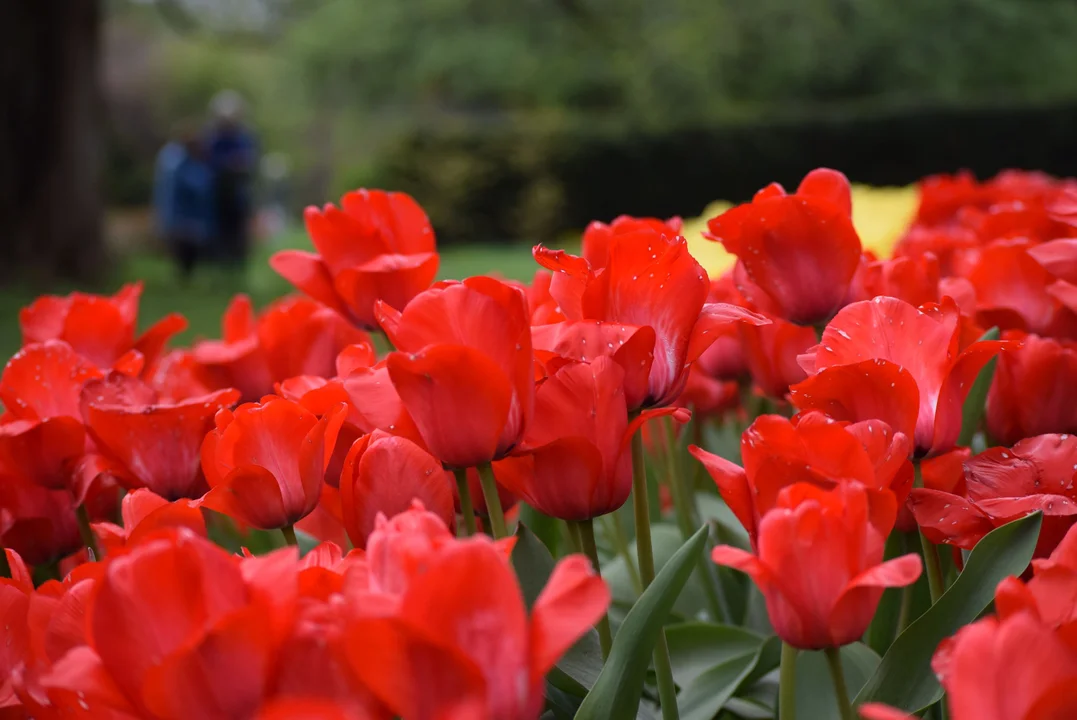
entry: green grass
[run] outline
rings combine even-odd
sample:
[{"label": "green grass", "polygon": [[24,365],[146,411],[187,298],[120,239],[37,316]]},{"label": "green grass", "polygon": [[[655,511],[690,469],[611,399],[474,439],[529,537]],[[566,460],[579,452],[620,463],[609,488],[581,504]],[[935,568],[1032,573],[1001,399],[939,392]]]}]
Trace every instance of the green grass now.
[{"label": "green grass", "polygon": [[[96,291],[112,292],[123,283],[141,279],[145,284],[140,313],[140,324],[144,327],[170,312],[180,312],[189,320],[190,328],[174,340],[173,345],[187,345],[197,337],[219,337],[221,315],[234,293],[245,292],[260,307],[292,290],[290,285],[269,268],[268,259],[273,252],[284,247],[310,247],[303,234],[291,233],[272,245],[258,248],[245,272],[234,272],[211,266],[199,268],[189,286],[179,282],[168,258],[153,254],[138,254],[123,259],[110,286]],[[440,278],[461,278],[482,274],[494,274],[511,279],[528,281],[537,267],[531,255],[529,244],[477,245],[447,248],[441,252]],[[31,302],[37,294],[26,289],[0,288],[0,357],[6,361],[20,346],[21,339],[18,322],[18,310]],[[74,288],[64,287],[49,290],[63,295]]]}]

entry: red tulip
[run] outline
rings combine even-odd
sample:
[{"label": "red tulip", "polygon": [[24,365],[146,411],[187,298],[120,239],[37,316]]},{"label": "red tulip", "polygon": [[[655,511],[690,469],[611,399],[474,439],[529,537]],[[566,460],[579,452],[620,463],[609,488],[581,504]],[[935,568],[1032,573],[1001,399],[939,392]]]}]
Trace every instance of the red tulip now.
[{"label": "red tulip", "polygon": [[980,244],[974,232],[966,228],[956,227],[929,227],[913,225],[899,241],[893,251],[893,258],[909,258],[915,260],[929,254],[937,257],[942,282],[969,264],[969,256],[978,255]]},{"label": "red tulip", "polygon": [[708,375],[696,364],[691,367],[685,387],[674,403],[675,406],[689,408],[699,419],[718,418],[740,406],[740,385],[734,381],[720,381]]},{"label": "red tulip", "polygon": [[963,171],[953,175],[940,174],[927,177],[918,182],[919,204],[916,222],[929,225],[938,225],[951,222],[961,209],[970,206],[986,206],[988,199],[987,194],[970,172]]},{"label": "red tulip", "polygon": [[110,557],[133,547],[163,531],[168,531],[175,528],[185,528],[198,535],[205,537],[207,533],[205,520],[196,502],[191,500],[181,500],[170,502],[146,488],[140,488],[126,494],[121,503],[122,527],[106,522],[93,524],[93,529],[105,548],[105,554]]},{"label": "red tulip", "polygon": [[637,218],[622,214],[608,224],[597,221],[592,222],[586,229],[582,238],[582,255],[594,271],[604,267],[608,264],[611,244],[615,235],[640,231],[653,231],[673,237],[682,234],[683,225],[682,218],[674,217],[664,221],[657,218]]},{"label": "red tulip", "polygon": [[[842,307],[860,259],[861,245],[851,219],[851,195],[848,182],[842,173],[826,169],[817,169],[806,175],[795,194],[788,195],[780,185],[773,184],[759,191],[750,203],[738,206],[709,221],[707,237],[722,243],[726,250],[735,255],[752,281],[775,307],[775,314],[799,325],[811,325],[824,322]],[[768,304],[764,299],[748,296],[749,301],[762,305]]]},{"label": "red tulip", "polygon": [[644,412],[630,423],[626,406],[622,370],[611,357],[599,357],[591,363],[567,363],[537,387],[535,417],[516,452],[528,465],[528,472],[498,475],[499,482],[545,514],[567,520],[586,520],[617,510],[628,499],[632,482],[630,439],[645,421],[660,414],[674,414],[674,409]]},{"label": "red tulip", "polygon": [[202,500],[203,506],[233,517],[253,527],[264,529],[274,529],[290,526],[313,511],[319,500],[326,472],[346,410],[342,404],[320,419],[290,400],[270,396],[262,402],[241,405],[233,412],[223,408],[216,416],[216,429],[207,434],[202,449],[202,466],[211,489]]},{"label": "red tulip", "polygon": [[550,293],[550,289],[553,277],[551,273],[545,270],[537,270],[534,276],[531,285],[526,288],[529,312],[532,325],[540,325],[560,322],[566,319],[557,302]]},{"label": "red tulip", "polygon": [[16,475],[51,489],[61,489],[71,486],[75,466],[86,450],[85,434],[79,410],[79,394],[85,383],[101,376],[101,371],[79,356],[64,342],[54,340],[24,347],[6,365],[0,378],[0,402],[7,409],[0,417],[0,474]]},{"label": "red tulip", "polygon": [[339,208],[328,204],[321,210],[310,206],[305,213],[306,226],[317,253],[289,250],[278,253],[269,261],[274,270],[310,297],[336,310],[364,329],[373,329],[378,326],[374,306],[380,300],[392,307],[402,308],[414,297],[428,288],[436,275],[438,264],[434,234],[425,213],[410,196],[400,193],[361,189],[345,194]]},{"label": "red tulip", "polygon": [[964,461],[964,488],[952,493],[927,487],[910,493],[909,505],[924,534],[935,543],[944,543],[971,550],[982,537],[995,528],[1036,511],[1042,511],[1045,515],[1036,552],[1037,558],[1048,555],[1077,519],[1077,492],[1074,488],[1074,478],[1077,473],[1077,437],[1066,435],[1045,435],[1020,441],[1011,448],[993,448]]},{"label": "red tulip", "polygon": [[1075,627],[1074,598],[1077,594],[1077,532],[1070,531],[1050,557],[1033,561],[1033,576],[1026,585],[1013,576],[1003,580],[996,589],[995,608],[998,614],[962,628],[939,646],[932,664],[947,694],[951,716],[955,720],[1061,720],[1072,717],[1077,708],[1077,645],[1073,631]]},{"label": "red tulip", "polygon": [[1018,349],[1002,354],[999,358],[986,406],[986,426],[991,439],[1003,445],[1012,445],[1024,438],[1051,433],[1077,433],[1077,397],[1069,397],[1070,384],[1057,382],[1058,378],[1077,377],[1077,343],[1052,339],[1012,331],[1004,335],[1005,339],[1022,343]]},{"label": "red tulip", "polygon": [[50,490],[32,481],[13,476],[6,476],[0,483],[0,544],[17,552],[31,565],[44,565],[76,552],[82,546],[75,515],[76,504],[71,492],[67,490]]},{"label": "red tulip", "polygon": [[783,490],[793,484],[807,484],[826,489],[854,481],[865,489],[870,502],[871,520],[885,537],[894,522],[894,515],[911,488],[912,474],[907,470],[910,439],[902,433],[895,433],[884,423],[875,420],[854,424],[833,421],[816,412],[808,412],[791,421],[778,415],[764,415],[757,418],[741,437],[741,452],[744,468],[695,446],[688,449],[702,463],[717,485],[722,497],[756,544],[761,520],[776,505]]},{"label": "red tulip", "polygon": [[230,304],[222,319],[222,341],[201,341],[193,348],[193,358],[200,366],[200,376],[212,387],[238,387],[244,400],[253,401],[273,391],[274,384],[296,376],[331,377],[335,374],[336,356],[346,347],[356,344],[371,346],[368,335],[348,324],[331,309],[306,298],[287,298],[270,305],[256,320],[249,298],[238,294]]},{"label": "red tulip", "polygon": [[995,325],[1004,330],[1015,329],[1046,335],[1077,337],[1077,316],[1064,300],[1068,299],[1064,286],[1059,294],[1055,277],[1033,258],[1025,240],[1012,243],[997,243],[983,249],[976,264],[967,276],[975,291],[978,318],[982,324],[988,327]]},{"label": "red tulip", "polygon": [[1074,632],[1077,628],[1077,605],[1072,601],[1077,592],[1077,532],[1071,528],[1047,557],[1035,558],[1031,561],[1032,577],[1026,582],[1012,576],[1004,579],[996,588],[995,599],[995,609],[1000,620],[1005,621],[1020,614],[1029,613],[1064,637],[1076,649]]},{"label": "red tulip", "polygon": [[734,323],[767,324],[767,319],[746,309],[725,303],[705,303],[710,288],[705,272],[689,253],[684,239],[648,229],[613,234],[606,266],[595,272],[586,260],[538,246],[534,250],[536,261],[556,273],[550,289],[569,321],[534,328],[535,347],[569,359],[585,361],[609,354],[625,371],[625,388],[629,409],[670,405],[686,384],[688,368],[719,335],[721,330]]},{"label": "red tulip", "polygon": [[814,328],[798,325],[773,317],[771,324],[759,326],[743,325],[739,329],[744,358],[755,387],[767,397],[784,400],[788,396],[790,387],[806,378],[807,374],[798,363],[798,357],[816,344],[817,338]]},{"label": "red tulip", "polygon": [[375,527],[375,519],[379,513],[391,517],[409,509],[416,498],[451,529],[455,523],[455,518],[451,478],[435,458],[410,440],[376,430],[356,441],[348,453],[340,481],[341,500],[345,527],[352,542],[357,548],[365,548],[367,539]]},{"label": "red tulip", "polygon": [[[700,356],[693,366],[701,370],[707,375],[718,380],[731,381],[740,379],[747,371],[740,333],[746,327],[739,324],[733,324],[715,331],[716,337],[712,343]],[[727,273],[711,283],[707,302],[725,302],[744,305],[745,301],[734,287],[732,273]]]},{"label": "red tulip", "polygon": [[169,338],[186,328],[187,321],[179,314],[169,314],[136,338],[136,330],[142,282],[126,285],[111,297],[76,292],[64,297],[47,295],[39,297],[35,302],[21,311],[19,318],[24,344],[41,343],[51,340],[61,340],[67,343],[80,355],[101,368],[110,368],[133,349],[141,354],[146,366],[152,366]]},{"label": "red tulip", "polygon": [[937,651],[933,665],[946,691],[953,720],[1065,720],[1077,712],[1077,652],[1050,629],[1025,613],[1001,623],[994,618],[986,619],[960,629],[955,637]]},{"label": "red tulip", "polygon": [[83,418],[99,452],[109,460],[108,470],[127,488],[147,487],[167,500],[199,497],[207,490],[200,466],[200,451],[204,437],[213,427],[213,417],[220,409],[231,406],[239,399],[238,391],[230,389],[173,403],[160,402],[156,392],[140,381],[113,371],[105,378],[91,381],[82,389],[81,400]]},{"label": "red tulip", "polygon": [[[528,614],[516,579],[504,555],[489,539],[479,536],[461,542],[448,537],[435,548],[425,544],[430,532],[425,528],[417,533],[414,541],[424,548],[422,572],[410,574],[392,601],[368,595],[352,609],[347,637],[343,645],[356,676],[399,716],[424,720],[429,718],[470,717],[498,720],[525,720],[538,717],[544,706],[544,677],[562,655],[605,610],[610,600],[609,590],[582,555],[571,556],[560,561]],[[365,645],[375,638],[390,652],[371,653]],[[371,551],[380,544],[377,530],[371,538]],[[410,552],[401,559],[417,557]]]},{"label": "red tulip", "polygon": [[115,717],[108,712],[165,719],[243,717],[254,714],[267,692],[276,650],[294,618],[296,559],[293,551],[242,562],[184,529],[148,542],[109,563],[97,585],[86,619],[89,645],[75,648],[62,657],[40,681],[51,698],[70,692],[93,717]]},{"label": "red tulip", "polygon": [[518,441],[532,413],[534,399],[533,366],[530,328],[524,295],[518,289],[489,277],[475,277],[462,282],[442,283],[419,295],[400,313],[382,302],[377,308],[380,323],[397,350],[385,359],[390,379],[431,453],[449,467],[472,467],[504,456]]},{"label": "red tulip", "polygon": [[784,642],[801,649],[834,648],[859,640],[873,617],[885,587],[903,587],[916,581],[921,571],[920,557],[912,553],[883,563],[884,544],[895,519],[892,505],[889,524],[880,527],[869,520],[868,494],[858,482],[842,483],[828,491],[803,482],[787,487],[779,493],[775,507],[763,516],[759,526],[756,555],[725,545],[713,549],[714,562],[739,569],[752,577],[765,597],[771,623]]},{"label": "red tulip", "polygon": [[793,402],[798,408],[822,410],[833,418],[854,421],[877,418],[914,439],[917,457],[936,455],[954,448],[960,432],[963,402],[983,366],[1001,350],[1014,344],[1003,341],[968,341],[958,309],[946,298],[940,306],[929,305],[918,309],[896,298],[878,297],[871,301],[853,303],[842,310],[827,326],[818,345],[799,359],[810,377],[790,388]]},{"label": "red tulip", "polygon": [[851,301],[869,300],[879,295],[894,297],[916,306],[940,301],[939,285],[941,277],[939,261],[933,253],[925,252],[920,254],[867,263],[858,274],[851,289]]},{"label": "red tulip", "polygon": [[4,709],[16,707],[20,704],[15,694],[13,679],[13,672],[24,660],[29,651],[29,641],[28,614],[34,587],[31,575],[22,559],[17,553],[10,550],[0,549],[5,555],[7,565],[10,571],[8,577],[0,577],[0,621],[5,627],[5,642],[0,644],[0,714],[12,711]]}]

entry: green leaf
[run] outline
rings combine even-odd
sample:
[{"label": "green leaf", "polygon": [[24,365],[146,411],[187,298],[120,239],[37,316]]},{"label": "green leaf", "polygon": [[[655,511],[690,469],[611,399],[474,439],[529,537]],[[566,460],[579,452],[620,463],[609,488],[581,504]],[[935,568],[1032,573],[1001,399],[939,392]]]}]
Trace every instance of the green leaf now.
[{"label": "green leaf", "polygon": [[779,668],[781,652],[781,640],[776,636],[772,635],[767,637],[760,649],[760,658],[752,672],[746,681],[746,686],[763,680],[765,676]]},{"label": "green leaf", "polygon": [[[993,357],[980,371],[964,402],[962,424],[958,441],[958,445],[967,447],[971,445],[973,438],[979,429],[984,415],[986,397],[994,376],[997,361],[997,357]],[[999,327],[993,327],[984,333],[978,340],[983,341],[999,340],[1000,335]]]},{"label": "green leaf", "polygon": [[728,700],[725,707],[730,712],[742,720],[772,720],[775,714],[774,708],[756,700],[735,697]]},{"label": "green leaf", "polygon": [[[732,697],[738,688],[744,683],[758,662],[762,646],[757,646],[754,652],[734,657],[710,668],[682,689],[677,698],[681,720],[711,720]],[[803,717],[816,717],[809,714]]]},{"label": "green leaf", "polygon": [[777,664],[777,655],[770,652],[769,639],[738,627],[696,622],[667,627],[667,639],[669,643],[675,681],[682,688],[677,697],[681,720],[711,720],[741,687],[750,684],[759,674],[760,662]]},{"label": "green leaf", "polygon": [[298,547],[300,552],[300,556],[304,556],[316,547],[322,542],[319,539],[311,535],[300,530],[295,531]]},{"label": "green leaf", "polygon": [[585,699],[576,716],[577,720],[608,720],[612,718],[630,718],[636,716],[653,649],[673,604],[691,575],[706,538],[706,528],[701,528],[668,561],[626,616],[614,640],[610,655],[595,684]]},{"label": "green leaf", "polygon": [[714,521],[719,529],[720,542],[748,550],[750,549],[750,540],[747,532],[725,502],[718,495],[708,492],[696,492],[696,501],[703,521]]},{"label": "green leaf", "polygon": [[756,654],[764,641],[763,637],[739,627],[700,622],[690,622],[667,627],[666,631],[674,679],[678,686],[684,687],[711,668],[743,656]]},{"label": "green leaf", "polygon": [[[796,665],[796,716],[804,718],[836,718],[840,716],[825,653],[821,651],[803,651],[798,653]],[[840,648],[843,671],[849,696],[855,695],[876,670],[880,663],[880,657],[869,647],[861,643],[854,643]]]},{"label": "green leaf", "polygon": [[[593,629],[586,632],[561,659],[549,675],[550,682],[565,692],[582,697],[592,687],[599,676],[603,663],[597,632]],[[544,544],[522,523],[518,523],[516,534],[517,541],[512,554],[512,560],[526,605],[530,609],[543,589],[555,565],[555,561]]]},{"label": "green leaf", "polygon": [[930,609],[908,627],[895,641],[883,658],[878,668],[856,698],[857,703],[882,702],[915,714],[942,698],[942,690],[930,667],[931,658],[940,642],[953,634],[961,627],[975,620],[992,601],[997,584],[1007,576],[1021,574],[1028,566],[1038,539],[1042,518],[1039,512],[997,528],[983,538],[970,554],[964,570],[955,582]]},{"label": "green leaf", "polygon": [[[603,566],[602,573],[610,587],[615,608],[625,612],[638,600],[623,558],[619,556],[612,559]],[[652,546],[656,570],[660,570],[681,547],[684,540],[680,531],[676,526],[669,523],[655,523],[651,525],[652,537]],[[692,618],[706,606],[706,599],[698,577],[693,575],[675,602],[673,613],[680,619]],[[635,542],[630,545],[629,551],[634,563],[638,563]]]},{"label": "green leaf", "polygon": [[558,554],[560,537],[560,521],[544,514],[527,504],[520,501],[519,505],[519,522],[526,525],[532,532],[546,547],[553,557]]}]

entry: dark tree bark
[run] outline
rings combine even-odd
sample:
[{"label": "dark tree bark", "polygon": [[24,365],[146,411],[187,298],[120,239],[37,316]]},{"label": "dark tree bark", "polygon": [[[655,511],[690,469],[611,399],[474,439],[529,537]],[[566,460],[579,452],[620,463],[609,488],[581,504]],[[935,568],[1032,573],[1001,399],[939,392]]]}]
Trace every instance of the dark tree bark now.
[{"label": "dark tree bark", "polygon": [[103,95],[100,75],[103,0],[6,0],[0,3],[0,281],[20,280],[41,283],[57,279],[94,280],[104,266],[103,219]]}]

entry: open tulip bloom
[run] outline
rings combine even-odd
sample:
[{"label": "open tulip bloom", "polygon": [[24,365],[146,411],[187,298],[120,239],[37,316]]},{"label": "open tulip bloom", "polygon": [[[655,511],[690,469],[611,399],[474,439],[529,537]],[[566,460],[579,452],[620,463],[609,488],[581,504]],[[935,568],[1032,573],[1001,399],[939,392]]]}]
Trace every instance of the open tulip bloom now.
[{"label": "open tulip bloom", "polygon": [[[0,718],[131,720],[492,720],[676,718],[786,720],[1058,720],[1077,717],[1077,182],[1013,170],[981,182],[966,173],[922,179],[901,233],[882,242],[871,230],[890,218],[863,219],[865,195],[835,169],[809,171],[792,193],[773,182],[746,202],[698,220],[621,216],[585,228],[577,255],[539,244],[530,283],[489,276],[439,280],[434,228],[417,201],[404,193],[360,189],[304,214],[313,249],[279,251],[270,265],[300,291],[260,309],[241,294],[222,313],[220,336],[169,348],[187,321],[173,313],[139,332],[140,282],[108,295],[41,296],[18,314],[23,345],[0,370]],[[725,256],[728,262],[705,268],[698,258]]]}]

